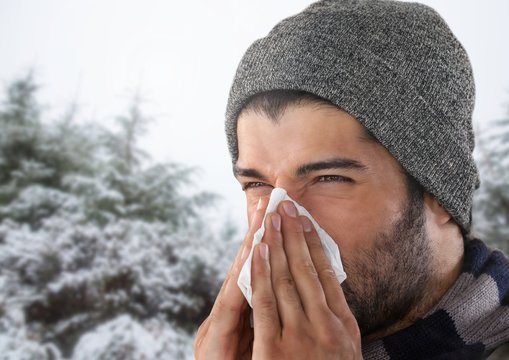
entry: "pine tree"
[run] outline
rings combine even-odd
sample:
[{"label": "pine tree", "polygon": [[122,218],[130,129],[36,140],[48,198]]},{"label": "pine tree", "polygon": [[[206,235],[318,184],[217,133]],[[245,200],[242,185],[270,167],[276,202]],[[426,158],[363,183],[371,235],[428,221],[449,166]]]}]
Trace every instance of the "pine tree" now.
[{"label": "pine tree", "polygon": [[[227,223],[222,233],[216,234],[206,222],[207,209],[219,200],[216,194],[205,192],[188,195],[195,176],[195,169],[176,163],[153,163],[138,145],[150,122],[142,110],[139,97],[134,98],[126,115],[117,118],[118,129],[113,131],[91,124],[76,124],[72,111],[58,121],[43,121],[41,107],[36,100],[37,87],[31,74],[10,85],[0,116],[0,354],[13,354],[11,358],[52,359],[60,357],[82,359],[85,353],[95,358],[124,359],[150,358],[172,358],[189,353],[190,335],[210,309],[225,271],[223,260],[232,258],[234,230]],[[155,352],[148,351],[141,342],[132,341],[135,332],[155,343]]]},{"label": "pine tree", "polygon": [[481,175],[481,186],[474,199],[474,230],[491,245],[509,254],[509,115],[508,118],[495,122],[490,126],[490,130],[478,137],[478,152],[477,161]]}]

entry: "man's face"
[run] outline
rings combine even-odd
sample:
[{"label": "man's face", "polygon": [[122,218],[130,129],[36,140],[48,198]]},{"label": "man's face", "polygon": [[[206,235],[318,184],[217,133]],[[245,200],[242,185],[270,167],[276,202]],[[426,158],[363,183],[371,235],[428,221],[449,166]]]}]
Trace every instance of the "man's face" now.
[{"label": "man's face", "polygon": [[331,106],[312,104],[301,104],[288,107],[277,123],[262,114],[251,111],[240,113],[237,130],[238,136],[239,156],[236,166],[236,176],[245,190],[249,220],[254,212],[260,197],[268,196],[274,187],[283,187],[291,197],[307,209],[321,226],[339,245],[346,272],[348,277],[343,286],[347,300],[358,321],[363,335],[371,334],[401,319],[421,299],[430,275],[431,249],[426,234],[422,207],[413,205],[409,198],[404,172],[399,164],[384,147],[368,138],[361,124],[349,114]]}]

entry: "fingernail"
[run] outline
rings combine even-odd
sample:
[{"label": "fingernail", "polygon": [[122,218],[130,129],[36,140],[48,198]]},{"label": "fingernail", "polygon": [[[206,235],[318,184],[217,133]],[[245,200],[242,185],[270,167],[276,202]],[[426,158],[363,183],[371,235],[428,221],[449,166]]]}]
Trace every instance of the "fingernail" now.
[{"label": "fingernail", "polygon": [[313,227],[311,221],[306,217],[304,216],[299,219],[301,219],[301,223],[304,231],[307,232],[311,232]]},{"label": "fingernail", "polygon": [[262,199],[260,196],[257,206],[257,210],[259,210],[262,206]]},{"label": "fingernail", "polygon": [[264,243],[260,243],[259,248],[260,253],[261,257],[265,260],[268,260],[269,254],[269,252],[268,245]]},{"label": "fingernail", "polygon": [[297,211],[293,203],[287,201],[283,203],[283,207],[286,214],[291,217],[296,217],[297,215]]},{"label": "fingernail", "polygon": [[276,231],[280,231],[281,229],[281,217],[279,214],[275,213],[271,216],[272,225]]}]

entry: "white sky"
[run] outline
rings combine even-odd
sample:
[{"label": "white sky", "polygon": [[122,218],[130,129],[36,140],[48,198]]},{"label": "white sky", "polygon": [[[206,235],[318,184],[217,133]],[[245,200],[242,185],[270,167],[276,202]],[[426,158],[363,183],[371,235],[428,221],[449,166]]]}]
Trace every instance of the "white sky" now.
[{"label": "white sky", "polygon": [[[169,160],[200,167],[202,171],[198,187],[219,193],[226,198],[218,213],[230,216],[239,223],[245,221],[244,198],[239,186],[233,179],[223,128],[224,113],[229,89],[237,65],[243,53],[254,40],[266,34],[278,21],[301,10],[314,1],[298,0],[207,0],[184,1],[158,0],[131,1],[103,0],[0,0],[0,83],[4,86],[33,67],[42,88],[40,95],[43,102],[51,107],[51,113],[61,113],[70,102],[77,100],[80,107],[79,117],[109,123],[112,117],[124,111],[130,95],[139,87],[147,101],[146,111],[156,119],[143,145],[156,160]],[[473,66],[477,88],[477,99],[474,121],[481,126],[490,120],[504,117],[509,101],[509,0],[427,0],[421,2],[432,6],[443,16],[469,53]]]}]

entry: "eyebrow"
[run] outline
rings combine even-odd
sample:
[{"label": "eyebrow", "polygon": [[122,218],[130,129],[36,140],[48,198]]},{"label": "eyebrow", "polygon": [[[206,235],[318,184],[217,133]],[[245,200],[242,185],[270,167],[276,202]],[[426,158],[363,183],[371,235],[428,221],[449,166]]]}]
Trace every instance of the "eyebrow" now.
[{"label": "eyebrow", "polygon": [[235,177],[249,177],[256,178],[262,180],[267,180],[265,176],[255,169],[245,168],[241,168],[234,164],[233,168],[233,172]]},{"label": "eyebrow", "polygon": [[303,177],[314,171],[326,170],[335,169],[344,169],[366,171],[368,170],[368,167],[356,160],[345,158],[335,158],[311,163],[300,166],[297,170],[296,173],[298,177]]},{"label": "eyebrow", "polygon": [[[333,158],[331,159],[305,164],[301,166],[297,169],[296,174],[299,177],[303,177],[314,171],[337,169],[347,169],[352,170],[367,171],[368,167],[356,160],[345,158]],[[266,180],[266,177],[256,169],[246,168],[241,168],[234,164],[233,169],[234,177],[250,177],[262,180]]]}]

